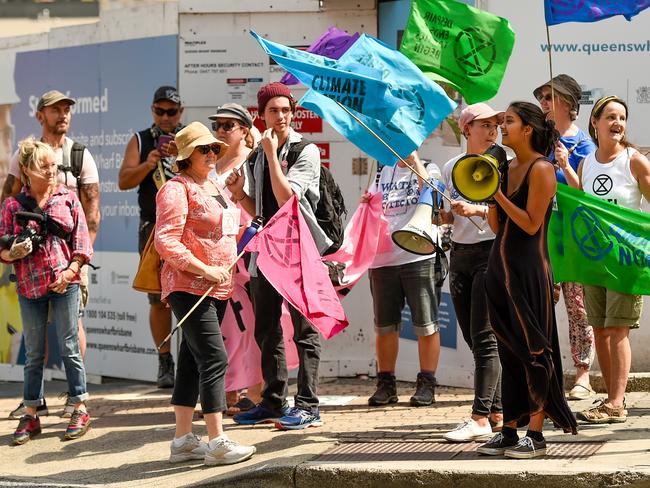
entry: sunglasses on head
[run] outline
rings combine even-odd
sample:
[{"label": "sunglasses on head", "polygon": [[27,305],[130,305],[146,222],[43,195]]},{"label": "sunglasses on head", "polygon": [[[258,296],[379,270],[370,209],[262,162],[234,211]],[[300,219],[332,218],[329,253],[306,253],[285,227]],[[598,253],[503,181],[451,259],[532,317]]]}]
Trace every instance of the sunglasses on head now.
[{"label": "sunglasses on head", "polygon": [[207,155],[211,150],[215,155],[219,154],[221,150],[221,146],[218,144],[214,144],[212,145],[201,145],[196,147],[196,149],[203,155]]},{"label": "sunglasses on head", "polygon": [[221,127],[226,132],[228,132],[232,130],[239,125],[234,122],[230,121],[222,122],[217,121],[213,121],[212,124],[212,128],[214,132],[218,131]]},{"label": "sunglasses on head", "polygon": [[180,109],[176,108],[164,109],[160,107],[153,107],[153,111],[157,116],[161,116],[166,115],[170,117],[176,116],[179,110]]}]

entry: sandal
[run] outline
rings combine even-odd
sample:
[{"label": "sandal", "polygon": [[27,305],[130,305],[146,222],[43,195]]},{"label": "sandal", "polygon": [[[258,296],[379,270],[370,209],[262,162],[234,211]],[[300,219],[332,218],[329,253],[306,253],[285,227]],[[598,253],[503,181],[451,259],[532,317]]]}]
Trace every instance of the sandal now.
[{"label": "sandal", "polygon": [[242,396],[239,401],[227,409],[225,413],[229,416],[233,416],[239,413],[245,412],[252,409],[252,408],[256,407],[256,404],[246,396]]},{"label": "sandal", "polygon": [[581,384],[576,383],[570,391],[567,396],[567,400],[582,400],[587,399],[593,396],[596,392],[592,389],[590,385],[586,386]]}]

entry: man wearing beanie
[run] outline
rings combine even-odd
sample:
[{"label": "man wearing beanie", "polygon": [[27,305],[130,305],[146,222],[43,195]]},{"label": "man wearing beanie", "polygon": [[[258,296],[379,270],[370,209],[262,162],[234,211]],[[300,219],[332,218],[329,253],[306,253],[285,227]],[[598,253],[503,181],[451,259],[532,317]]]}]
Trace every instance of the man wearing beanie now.
[{"label": "man wearing beanie", "polygon": [[[234,172],[226,181],[233,198],[251,215],[262,215],[266,223],[295,193],[302,212],[320,253],[326,251],[332,243],[318,225],[314,213],[319,199],[320,151],[313,143],[304,143],[302,136],[290,127],[296,104],[288,88],[280,83],[272,83],[262,87],[258,93],[258,113],[266,126],[260,144],[250,158],[251,163]],[[234,416],[235,423],[249,425],[274,421],[278,429],[302,429],[323,424],[319,413],[317,391],[320,356],[320,344],[318,332],[297,310],[289,306],[299,358],[299,369],[294,407],[289,410],[287,401],[288,377],[280,318],[283,299],[257,267],[253,255],[250,267],[252,297],[255,315],[255,337],[261,351],[262,372],[265,384],[261,403],[251,410]],[[244,170],[247,178],[250,195],[244,191]]]},{"label": "man wearing beanie", "polygon": [[[120,169],[118,182],[120,190],[127,190],[138,186],[138,202],[140,209],[140,220],[138,236],[138,246],[141,255],[149,237],[155,226],[156,214],[156,193],[163,183],[175,175],[170,171],[173,159],[165,150],[175,134],[183,127],[180,122],[183,111],[179,94],[174,86],[161,86],[154,93],[151,109],[153,124],[148,128],[134,134],[128,143],[122,165]],[[150,306],[149,321],[153,340],[156,346],[171,332],[171,310],[160,301],[160,294],[147,294]],[[159,352],[159,364],[157,382],[158,388],[172,388],[174,384],[174,363],[170,350],[169,340]]]}]

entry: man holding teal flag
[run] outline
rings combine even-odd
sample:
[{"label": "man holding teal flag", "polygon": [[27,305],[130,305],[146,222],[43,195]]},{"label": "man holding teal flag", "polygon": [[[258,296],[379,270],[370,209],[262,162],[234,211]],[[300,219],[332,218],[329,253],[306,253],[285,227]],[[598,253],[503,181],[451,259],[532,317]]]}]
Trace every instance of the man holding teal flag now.
[{"label": "man holding teal flag", "polygon": [[588,285],[597,285],[623,293],[638,295],[650,295],[650,214],[621,207],[565,185],[558,185],[557,194],[557,209],[553,214],[549,227],[549,249],[555,281],[579,282]]},{"label": "man holding teal flag", "polygon": [[515,36],[507,20],[457,1],[441,0],[413,0],[409,19],[404,34],[400,50],[433,80],[446,82],[458,89],[469,105],[490,99],[498,92],[508,61],[513,49]]}]

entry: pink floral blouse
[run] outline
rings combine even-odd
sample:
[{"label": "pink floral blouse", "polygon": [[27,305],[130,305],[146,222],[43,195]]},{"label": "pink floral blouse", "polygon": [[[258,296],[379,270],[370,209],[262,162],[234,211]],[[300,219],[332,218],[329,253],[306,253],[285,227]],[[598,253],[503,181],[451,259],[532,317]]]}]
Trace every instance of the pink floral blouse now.
[{"label": "pink floral blouse", "polygon": [[[233,289],[233,280],[218,285],[195,274],[186,271],[191,254],[208,265],[227,267],[236,259],[236,236],[222,236],[221,225],[223,207],[219,201],[199,187],[192,179],[180,174],[166,183],[158,192],[156,198],[156,226],[154,242],[156,249],[164,262],[161,271],[161,284],[163,301],[171,292],[178,291],[201,295],[211,286],[215,285],[209,296],[224,300],[231,296]],[[228,207],[236,207],[224,193],[219,200],[226,203]]]}]

